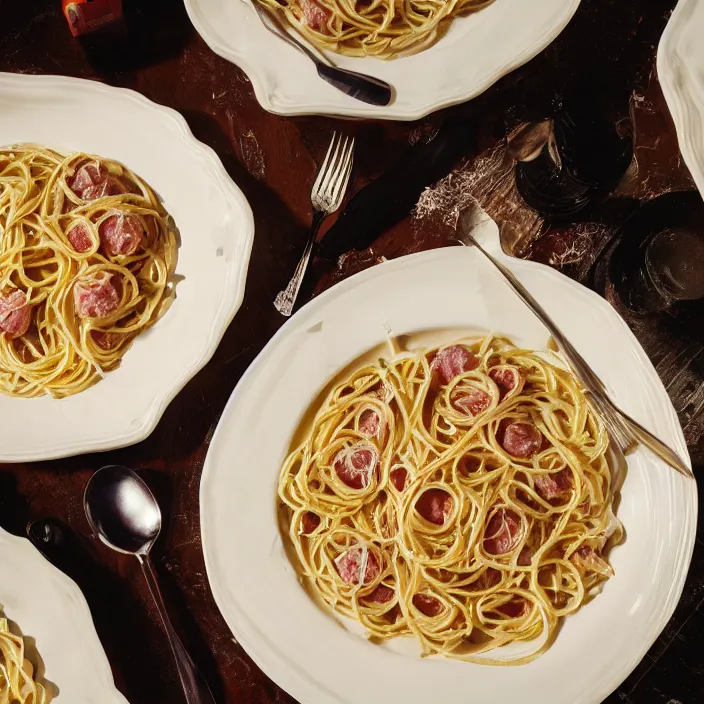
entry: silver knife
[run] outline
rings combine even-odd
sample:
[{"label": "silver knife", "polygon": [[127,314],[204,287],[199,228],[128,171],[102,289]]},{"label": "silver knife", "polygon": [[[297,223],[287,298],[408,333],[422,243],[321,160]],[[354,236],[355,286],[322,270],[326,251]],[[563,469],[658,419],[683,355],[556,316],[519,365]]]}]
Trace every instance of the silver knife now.
[{"label": "silver knife", "polygon": [[459,241],[464,245],[476,247],[498,270],[515,293],[530,309],[549,331],[574,374],[582,383],[587,391],[593,406],[601,416],[612,438],[623,453],[627,454],[640,444],[649,449],[669,466],[686,476],[693,478],[692,471],[676,452],[615,405],[608,395],[603,383],[580,354],[554,323],[542,307],[513,274],[513,273],[478,244],[472,234],[472,230],[476,222],[476,209],[470,208],[464,211],[460,218],[458,228]]}]

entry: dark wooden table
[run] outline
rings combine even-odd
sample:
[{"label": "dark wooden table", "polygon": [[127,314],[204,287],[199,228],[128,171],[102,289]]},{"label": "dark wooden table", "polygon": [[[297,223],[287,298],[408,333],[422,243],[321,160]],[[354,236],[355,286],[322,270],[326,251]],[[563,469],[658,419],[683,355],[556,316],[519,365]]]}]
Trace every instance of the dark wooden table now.
[{"label": "dark wooden table", "polygon": [[[140,468],[166,510],[165,532],[155,551],[156,565],[177,624],[221,702],[242,703],[293,701],[256,668],[233,638],[212,599],[203,562],[199,532],[199,479],[208,444],[229,395],[247,366],[282,323],[271,302],[287,279],[300,255],[310,217],[309,190],[323,151],[335,127],[356,133],[358,148],[352,191],[378,177],[451,118],[467,119],[472,131],[471,144],[455,159],[453,172],[421,196],[418,207],[373,240],[371,248],[344,254],[334,266],[314,266],[307,286],[309,295],[379,260],[447,244],[460,209],[474,197],[500,224],[504,247],[512,253],[542,261],[598,290],[621,310],[655,364],[678,411],[697,471],[704,461],[704,388],[702,307],[699,301],[654,316],[626,312],[613,290],[620,273],[609,261],[629,216],[655,197],[693,190],[655,74],[655,50],[675,0],[586,0],[567,30],[544,53],[475,100],[415,123],[344,123],[321,117],[286,119],[265,113],[258,105],[245,73],[212,53],[194,31],[179,0],[125,0],[129,45],[85,54],[62,18],[59,0],[4,0],[0,5],[0,70],[73,75],[129,87],[184,114],[197,138],[213,147],[251,203],[256,221],[256,236],[244,304],[210,364],[189,384],[168,409],[154,434],[141,444],[119,451],[50,462],[0,466],[0,526],[21,535],[29,519],[54,516],[70,526],[78,549],[62,557],[64,567],[85,592],[119,687],[133,704],[183,701],[168,643],[135,562],[115,556],[92,540],[80,500],[90,472],[108,462]],[[516,190],[513,159],[506,152],[506,136],[523,123],[546,119],[576,100],[581,111],[593,114],[634,144],[634,158],[624,176],[594,206],[567,221],[547,220],[526,206]],[[704,700],[704,549],[700,532],[685,592],[673,619],[635,671],[607,701],[685,703]],[[699,197],[690,193],[687,207],[698,207]]]}]

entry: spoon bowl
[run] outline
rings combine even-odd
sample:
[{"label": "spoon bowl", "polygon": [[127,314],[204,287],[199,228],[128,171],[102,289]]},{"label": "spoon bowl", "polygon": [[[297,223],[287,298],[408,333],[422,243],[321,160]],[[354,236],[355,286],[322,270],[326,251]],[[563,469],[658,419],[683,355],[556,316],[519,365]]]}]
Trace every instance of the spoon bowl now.
[{"label": "spoon bowl", "polygon": [[84,505],[87,518],[92,528],[103,542],[113,549],[126,554],[143,555],[148,553],[161,530],[161,512],[157,501],[144,481],[132,470],[123,466],[111,465],[102,468],[95,472],[87,484],[84,494]]}]

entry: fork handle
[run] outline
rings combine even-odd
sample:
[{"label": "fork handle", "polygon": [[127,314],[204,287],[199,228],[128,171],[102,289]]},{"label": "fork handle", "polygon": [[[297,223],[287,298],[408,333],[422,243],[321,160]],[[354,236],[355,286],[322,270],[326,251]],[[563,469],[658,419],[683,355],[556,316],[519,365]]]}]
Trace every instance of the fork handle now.
[{"label": "fork handle", "polygon": [[276,297],[274,303],[277,310],[283,315],[287,317],[291,316],[312,252],[316,239],[319,230],[325,215],[324,211],[314,210],[313,219],[310,234],[303,253],[299,261],[292,277],[286,289],[279,292]]}]

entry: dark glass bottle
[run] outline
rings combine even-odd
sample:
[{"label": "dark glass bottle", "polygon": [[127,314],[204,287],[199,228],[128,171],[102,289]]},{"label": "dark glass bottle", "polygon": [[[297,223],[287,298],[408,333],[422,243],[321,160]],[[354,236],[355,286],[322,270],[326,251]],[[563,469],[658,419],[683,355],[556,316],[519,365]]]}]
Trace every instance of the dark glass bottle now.
[{"label": "dark glass bottle", "polygon": [[633,312],[652,313],[667,310],[677,303],[704,298],[704,203],[698,192],[668,193],[651,201],[640,208],[624,225],[619,243],[615,249],[609,265],[609,276],[619,300]]},{"label": "dark glass bottle", "polygon": [[517,163],[515,170],[516,186],[527,205],[549,219],[570,221],[598,198],[614,187],[626,171],[632,159],[633,145],[631,137],[619,135],[613,122],[599,113],[596,100],[581,98],[571,98],[552,118],[550,132],[542,149],[535,158]]}]

